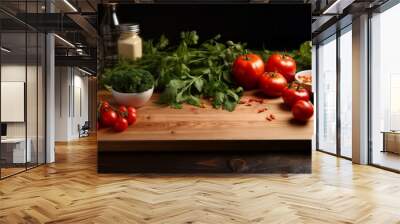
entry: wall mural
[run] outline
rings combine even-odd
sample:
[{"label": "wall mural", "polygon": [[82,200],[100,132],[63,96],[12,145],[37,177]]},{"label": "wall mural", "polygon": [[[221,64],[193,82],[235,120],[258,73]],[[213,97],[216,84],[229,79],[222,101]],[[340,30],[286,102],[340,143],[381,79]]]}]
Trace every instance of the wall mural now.
[{"label": "wall mural", "polygon": [[100,172],[185,172],[302,173],[311,172],[311,140],[313,133],[313,95],[311,88],[311,5],[224,4],[108,4],[99,6],[99,30],[102,40],[99,47],[100,69],[98,99],[98,147],[99,159],[98,168]]}]

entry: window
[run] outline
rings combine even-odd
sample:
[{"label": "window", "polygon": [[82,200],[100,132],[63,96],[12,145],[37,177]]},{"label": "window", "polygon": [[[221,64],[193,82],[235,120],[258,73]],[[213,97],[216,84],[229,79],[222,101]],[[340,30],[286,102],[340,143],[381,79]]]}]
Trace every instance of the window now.
[{"label": "window", "polygon": [[318,46],[318,56],[317,61],[318,65],[317,102],[317,114],[318,118],[317,131],[318,129],[317,138],[317,149],[331,153],[336,153],[337,148],[337,144],[336,105],[336,79],[337,75],[336,66],[336,55],[337,50],[336,43],[336,36],[333,36]]},{"label": "window", "polygon": [[[22,22],[7,14],[0,12],[0,16],[8,23],[0,23],[0,78],[1,102],[0,109],[1,115],[2,137],[0,147],[0,179],[10,176],[45,163],[45,64],[46,56],[45,47],[46,41],[45,34],[34,28],[28,26]],[[43,1],[35,1],[33,2],[18,2],[18,7],[22,10],[20,15],[24,15],[22,12],[33,13],[40,13],[42,9]],[[15,2],[1,2],[0,7],[5,6],[10,4],[15,6]],[[13,96],[11,101],[9,96]],[[18,108],[14,110],[10,108]]]},{"label": "window", "polygon": [[371,88],[370,107],[370,112],[371,128],[370,133],[372,144],[371,162],[376,165],[382,166],[393,169],[400,170],[400,132],[400,102],[398,98],[400,94],[400,70],[398,52],[400,52],[400,30],[396,28],[400,19],[400,4],[399,4],[381,13],[373,15],[371,19],[371,75],[370,84]]},{"label": "window", "polygon": [[317,149],[340,156],[347,158],[352,158],[352,26],[350,25],[339,31],[338,36],[334,35],[319,44],[317,58],[318,68],[317,108]]},{"label": "window", "polygon": [[345,157],[352,158],[352,34],[351,25],[341,31],[340,42],[340,154]]}]

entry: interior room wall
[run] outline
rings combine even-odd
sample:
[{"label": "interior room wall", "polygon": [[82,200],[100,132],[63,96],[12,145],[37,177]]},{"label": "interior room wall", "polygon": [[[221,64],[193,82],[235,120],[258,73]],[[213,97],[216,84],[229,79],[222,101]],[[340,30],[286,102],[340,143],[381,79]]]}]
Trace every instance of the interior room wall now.
[{"label": "interior room wall", "polygon": [[[25,138],[25,135],[29,140],[30,147],[31,162],[44,162],[42,157],[37,155],[39,149],[43,153],[44,148],[43,144],[40,144],[44,138],[42,129],[44,124],[38,121],[38,108],[44,108],[44,99],[39,100],[40,97],[37,91],[37,85],[39,78],[38,74],[41,74],[42,70],[41,66],[32,65],[28,65],[17,63],[8,63],[6,64],[2,64],[1,69],[1,82],[24,82],[26,85],[26,112],[27,120],[24,122],[7,122],[7,138]],[[7,108],[1,108],[1,110],[7,110]],[[40,161],[36,161],[36,158],[40,158]],[[13,111],[7,111],[11,113]]]},{"label": "interior room wall", "polygon": [[70,73],[68,67],[56,67],[55,70],[55,141],[68,141],[69,126],[68,119],[70,115],[69,106],[69,93]]},{"label": "interior room wall", "polygon": [[78,69],[70,67],[56,67],[55,74],[56,83],[55,100],[55,122],[56,126],[55,139],[57,141],[68,141],[79,138],[78,125],[83,125],[88,119],[88,107],[89,103],[88,96],[88,77],[84,76]]},{"label": "interior room wall", "polygon": [[[25,77],[26,72],[25,67],[25,63],[24,65],[18,64],[5,64],[1,66],[2,71],[1,72],[1,81],[15,81],[26,82]],[[28,76],[27,97],[27,103],[28,103],[27,107],[33,108],[37,108],[36,80]],[[21,122],[12,122],[7,124],[7,137],[25,137],[25,123]],[[29,122],[33,121],[36,122],[37,118],[37,113],[27,113],[27,121]],[[28,74],[36,74],[36,66],[29,66],[28,64],[27,69]],[[28,128],[31,128],[32,130],[28,129],[28,133],[36,133],[36,125],[29,125],[28,123]],[[42,104],[42,101],[38,102]],[[1,110],[6,109],[5,107]]]},{"label": "interior room wall", "polygon": [[93,133],[97,131],[97,77],[93,76],[88,78],[88,96],[89,106],[88,110],[89,110],[88,114],[89,114],[90,129]]},{"label": "interior room wall", "polygon": [[[46,105],[45,111],[46,115],[45,120],[46,118],[46,128],[45,126],[46,132],[46,162],[48,163],[55,162],[55,135],[56,129],[55,114],[55,97],[56,87],[55,76],[56,78],[55,69],[55,39],[53,34],[46,34],[46,50],[45,54],[46,58],[45,57],[46,65],[46,74],[45,78],[46,88],[46,95],[45,99]],[[52,12],[52,5],[49,0],[46,3],[46,8],[51,9],[48,11]]]},{"label": "interior room wall", "polygon": [[73,86],[74,86],[74,93],[73,91],[74,97],[74,104],[72,116],[73,119],[71,120],[72,124],[72,133],[73,138],[75,138],[79,137],[78,126],[78,125],[82,126],[87,120],[88,122],[88,104],[89,106],[88,97],[88,79],[86,76],[82,76],[82,73],[78,72],[78,75],[75,70]]},{"label": "interior room wall", "polygon": [[46,130],[45,132],[46,127],[45,118],[46,120],[46,115],[45,110],[46,110],[45,106],[46,95],[45,97],[46,92],[45,75],[43,66],[39,66],[38,69],[38,73],[42,75],[38,75],[38,106],[39,104],[38,111],[38,155],[39,153],[38,163],[41,164],[47,162],[45,161],[46,145],[45,140]]},{"label": "interior room wall", "polygon": [[79,77],[82,90],[82,111],[81,122],[84,122],[88,120],[88,104],[89,106],[88,97],[88,77],[77,76],[75,77]]}]

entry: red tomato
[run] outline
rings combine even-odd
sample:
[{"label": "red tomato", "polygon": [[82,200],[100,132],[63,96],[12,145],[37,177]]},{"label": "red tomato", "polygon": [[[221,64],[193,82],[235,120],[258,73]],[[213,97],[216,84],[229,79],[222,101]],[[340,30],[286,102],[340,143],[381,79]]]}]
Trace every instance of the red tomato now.
[{"label": "red tomato", "polygon": [[265,94],[270,97],[278,97],[282,95],[282,93],[283,89],[287,86],[287,82],[286,80],[281,74],[273,72],[269,72],[271,73],[266,73],[262,75],[259,81],[260,88],[264,94]]},{"label": "red tomato", "polygon": [[133,107],[129,106],[127,109],[128,113],[136,113],[136,109]]},{"label": "red tomato", "polygon": [[123,105],[120,105],[118,109],[119,112],[122,113],[127,113],[128,111],[127,107]]},{"label": "red tomato", "polygon": [[136,121],[136,113],[128,113],[126,117],[127,120],[129,125],[134,124]]},{"label": "red tomato", "polygon": [[295,103],[299,100],[309,101],[310,97],[308,92],[306,89],[295,87],[286,87],[282,92],[282,97],[284,101],[285,104],[291,108]]},{"label": "red tomato", "polygon": [[263,61],[261,57],[255,54],[247,54],[239,56],[233,63],[232,71],[234,78],[238,85],[242,86],[244,89],[248,90],[253,89],[257,87],[258,80],[260,77],[264,72],[264,65]]},{"label": "red tomato", "polygon": [[100,107],[100,112],[102,112],[106,110],[111,109],[111,108],[110,104],[106,101],[102,101]]},{"label": "red tomato", "polygon": [[113,127],[116,132],[121,132],[127,129],[128,127],[128,123],[127,119],[126,119],[122,117],[118,117],[118,118],[115,123]]},{"label": "red tomato", "polygon": [[136,121],[136,109],[133,107],[129,106],[127,109],[128,112],[127,113],[126,119],[128,120],[128,124],[130,125],[135,123]]},{"label": "red tomato", "polygon": [[113,126],[115,123],[118,117],[117,113],[110,108],[105,110],[101,113],[101,122],[102,126],[107,127]]},{"label": "red tomato", "polygon": [[304,122],[311,118],[314,112],[314,109],[312,103],[308,101],[300,100],[293,105],[292,109],[292,113],[294,117],[296,120]]},{"label": "red tomato", "polygon": [[296,64],[295,60],[291,57],[286,55],[278,54],[272,54],[268,59],[265,64],[265,71],[268,72],[276,72],[280,73],[286,78],[287,82],[292,82],[294,79],[296,71]]}]

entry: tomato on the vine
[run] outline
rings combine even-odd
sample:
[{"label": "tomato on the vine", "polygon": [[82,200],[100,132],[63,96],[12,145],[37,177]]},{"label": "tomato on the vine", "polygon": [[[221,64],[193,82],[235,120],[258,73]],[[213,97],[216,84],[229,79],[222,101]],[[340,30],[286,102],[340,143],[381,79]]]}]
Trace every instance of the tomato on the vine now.
[{"label": "tomato on the vine", "polygon": [[292,109],[292,113],[294,117],[294,119],[300,121],[304,122],[311,118],[314,112],[314,109],[312,103],[308,101],[300,100],[293,105]]},{"label": "tomato on the vine", "polygon": [[128,127],[128,123],[127,119],[126,119],[122,117],[118,117],[113,127],[116,132],[121,132],[127,129]]},{"label": "tomato on the vine", "polygon": [[128,113],[135,113],[136,115],[136,109],[134,107],[130,106],[128,106],[127,109]]},{"label": "tomato on the vine", "polygon": [[110,108],[108,108],[101,112],[100,116],[101,124],[105,127],[109,127],[114,125],[118,117],[118,114]]},{"label": "tomato on the vine", "polygon": [[294,80],[296,72],[296,64],[295,60],[291,57],[287,55],[277,54],[272,54],[268,59],[265,64],[265,71],[268,72],[276,72],[280,73],[286,78],[287,82],[291,82]]},{"label": "tomato on the vine", "polygon": [[282,92],[282,97],[284,101],[285,104],[291,108],[296,102],[300,100],[309,101],[310,97],[308,92],[306,89],[302,88],[301,89],[299,85],[295,86],[286,87]]},{"label": "tomato on the vine", "polygon": [[238,85],[242,86],[244,89],[248,90],[256,88],[257,86],[258,81],[260,77],[264,72],[264,63],[261,57],[255,54],[246,54],[238,57],[234,62],[232,67],[232,71],[234,78]]},{"label": "tomato on the vine", "polygon": [[136,113],[134,113],[128,112],[127,116],[126,117],[127,120],[129,125],[134,124],[136,121]]},{"label": "tomato on the vine", "polygon": [[127,113],[128,111],[127,107],[123,105],[120,105],[118,109],[119,112],[122,113]]},{"label": "tomato on the vine", "polygon": [[111,108],[110,104],[106,101],[102,101],[100,105],[100,111],[98,112],[102,112],[105,111],[109,109],[111,109]]},{"label": "tomato on the vine", "polygon": [[259,81],[259,86],[262,92],[268,96],[271,97],[278,97],[282,95],[282,93],[283,89],[287,86],[287,82],[286,80],[281,74],[273,72],[269,72],[271,73],[266,73],[262,75]]}]

